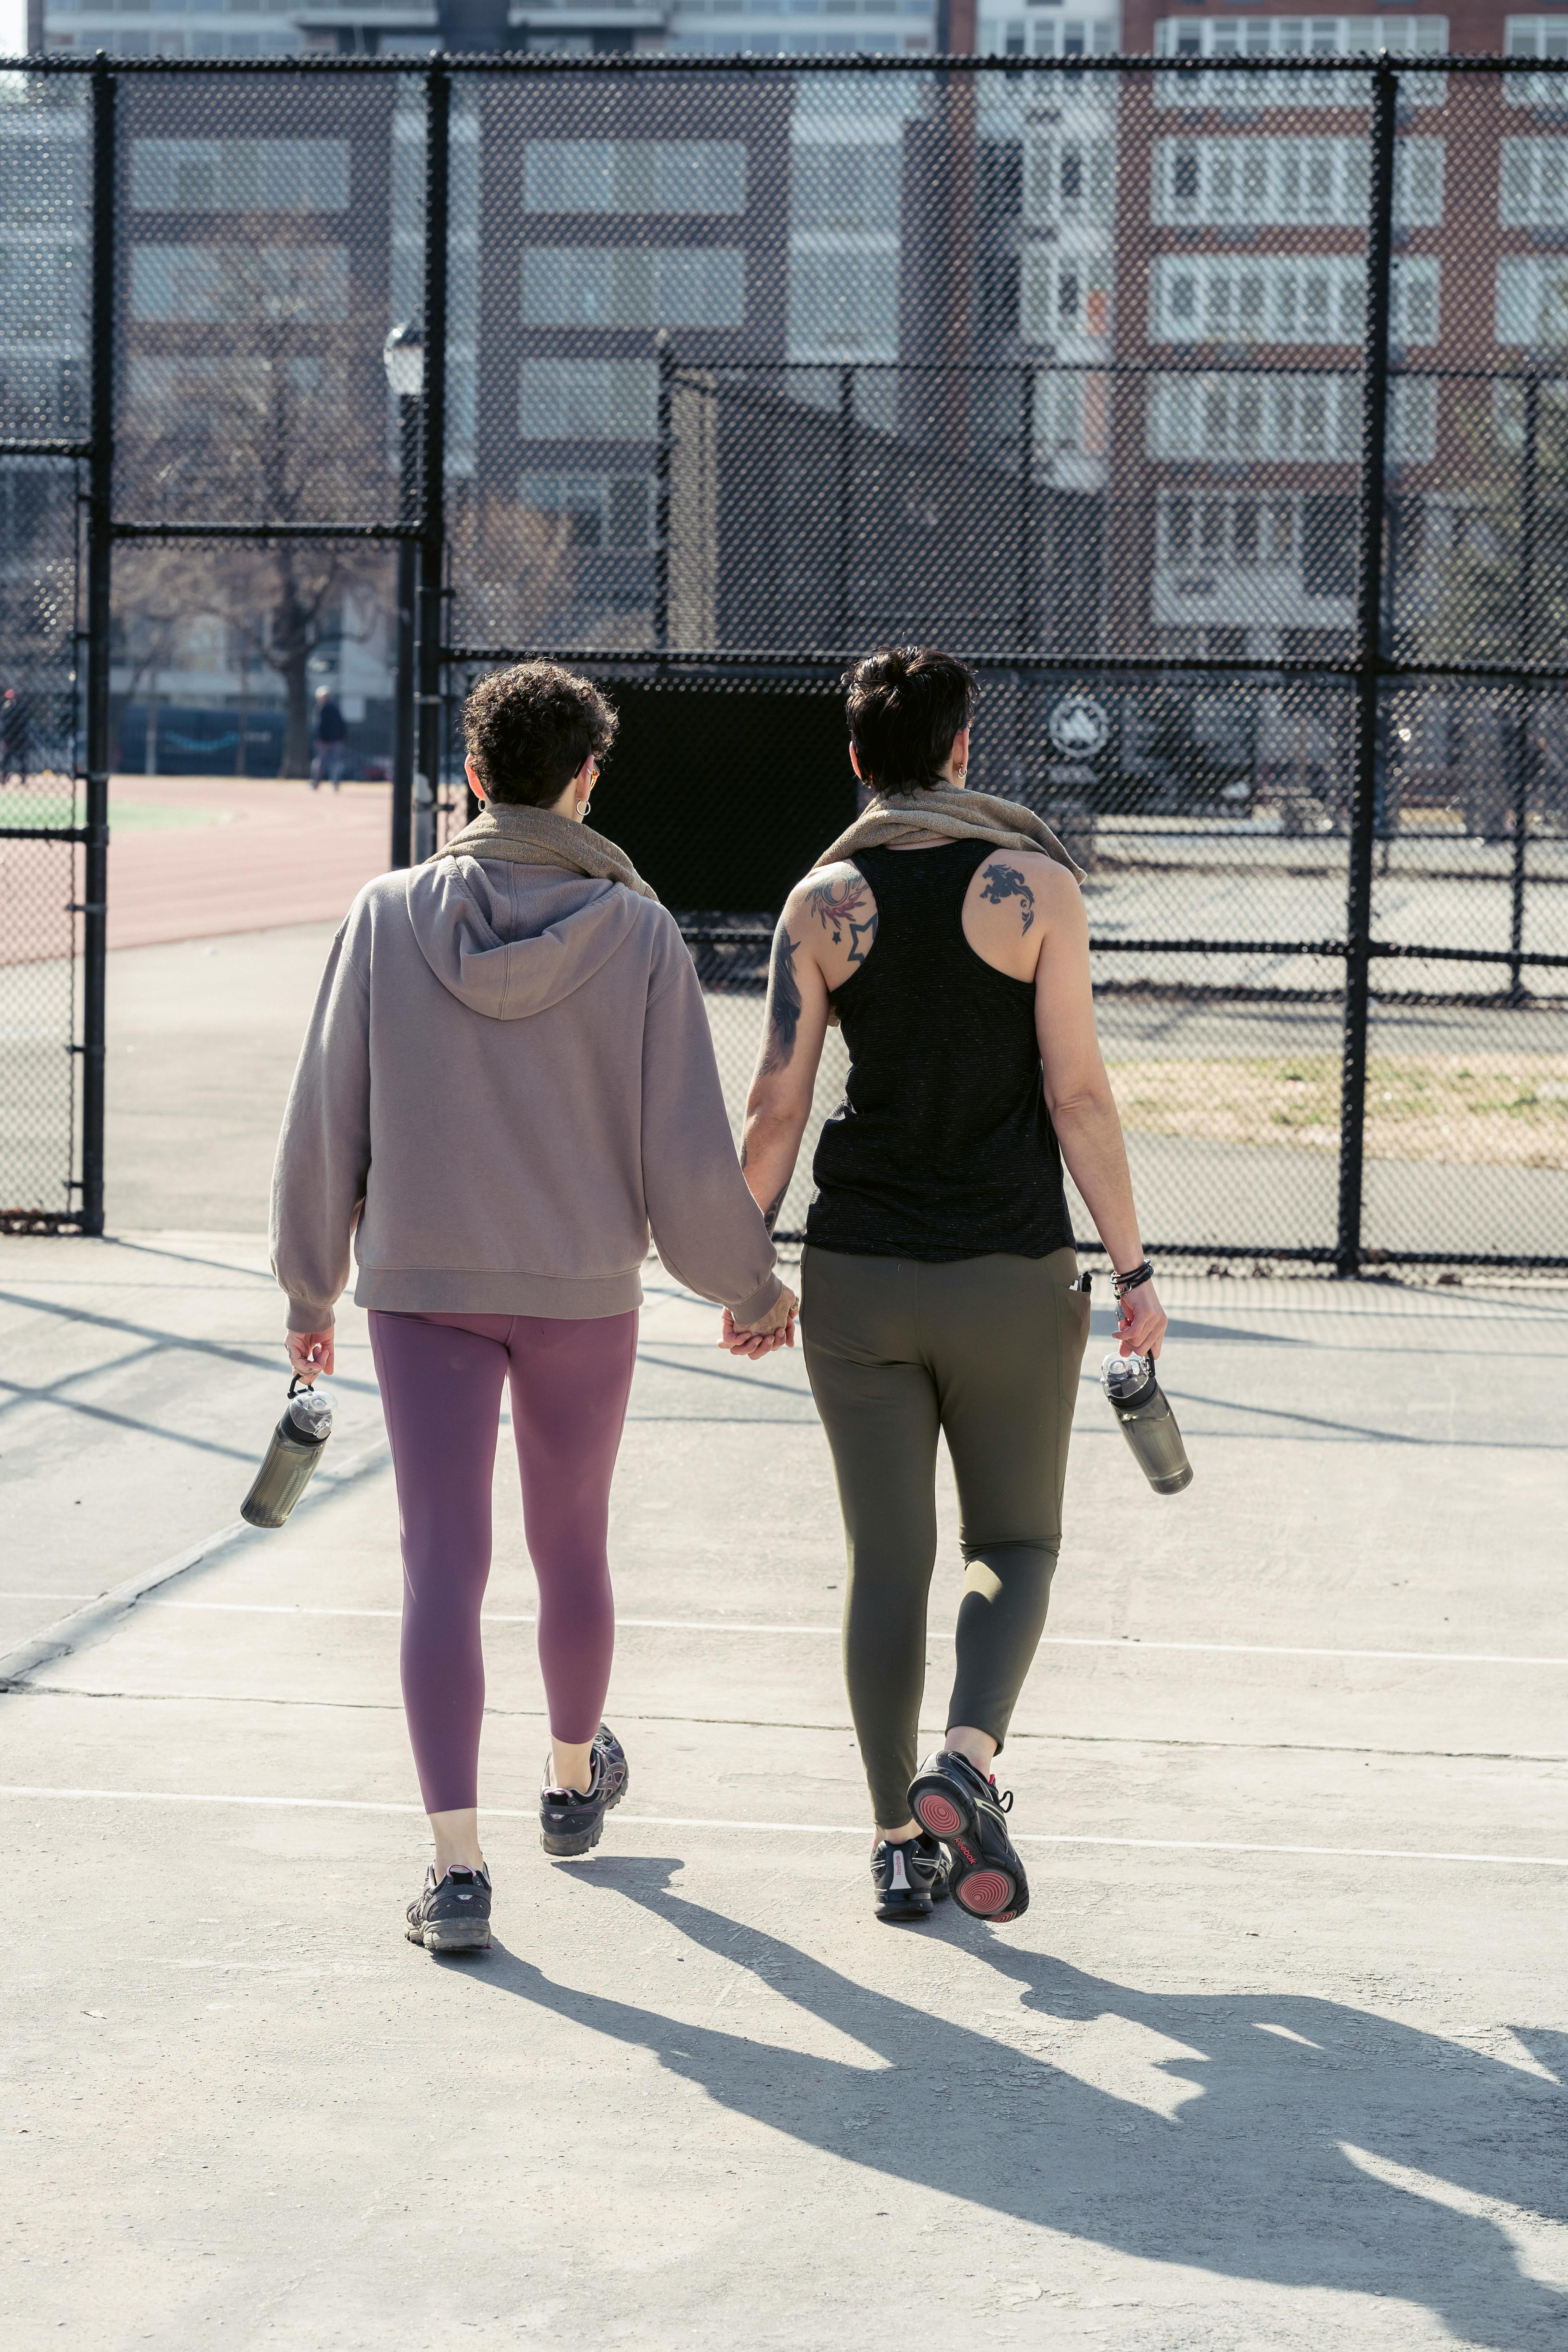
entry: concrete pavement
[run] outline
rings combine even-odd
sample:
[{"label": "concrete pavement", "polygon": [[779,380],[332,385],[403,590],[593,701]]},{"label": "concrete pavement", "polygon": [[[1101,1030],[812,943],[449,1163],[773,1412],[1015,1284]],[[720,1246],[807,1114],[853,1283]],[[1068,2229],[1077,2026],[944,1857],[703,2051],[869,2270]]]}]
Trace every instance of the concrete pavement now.
[{"label": "concrete pavement", "polygon": [[[100,2346],[445,2347],[452,2341],[833,2347],[881,2339],[1166,2348],[1556,2347],[1568,2319],[1568,2215],[1562,2163],[1568,2040],[1560,1954],[1568,1853],[1561,1519],[1566,1295],[1176,1280],[1168,1376],[1198,1472],[1187,1496],[1152,1497],[1088,1383],[1081,1393],[1054,1613],[1005,1759],[1036,1894],[1015,1927],[879,1928],[866,1901],[863,1796],[837,1666],[841,1551],[825,1447],[795,1356],[738,1367],[712,1349],[712,1317],[654,1270],[611,1533],[622,1627],[609,1713],[632,1755],[633,1790],[591,1864],[547,1864],[532,1812],[543,1723],[510,1449],[499,1461],[485,1772],[499,1943],[483,1962],[435,1963],[400,1937],[425,1849],[396,1694],[395,1506],[384,1470],[326,1491],[278,1536],[249,1535],[0,1702],[0,1801],[14,1862],[5,1929],[8,2341]],[[8,1242],[5,1360],[32,1393],[0,1411],[8,1550],[9,1629],[175,1549],[232,1513],[281,1391],[276,1311],[255,1239]],[[944,1478],[926,1716],[938,1732],[957,1583],[952,1501]],[[339,1381],[343,1449],[375,1429],[362,1323],[347,1315]]]}]

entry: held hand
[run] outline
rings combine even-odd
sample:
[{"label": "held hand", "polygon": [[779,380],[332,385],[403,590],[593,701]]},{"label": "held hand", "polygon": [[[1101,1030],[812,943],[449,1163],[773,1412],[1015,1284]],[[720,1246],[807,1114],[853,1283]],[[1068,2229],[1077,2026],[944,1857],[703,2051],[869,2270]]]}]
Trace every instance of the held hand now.
[{"label": "held hand", "polygon": [[752,1327],[739,1327],[728,1307],[723,1310],[720,1345],[734,1355],[742,1355],[752,1360],[770,1353],[783,1345],[794,1346],[798,1304],[795,1295],[785,1286],[768,1313]]},{"label": "held hand", "polygon": [[331,1376],[334,1369],[333,1330],[320,1332],[287,1332],[286,1337],[288,1357],[294,1372],[303,1384],[310,1387],[319,1375]]},{"label": "held hand", "polygon": [[1167,1325],[1167,1318],[1158,1300],[1152,1282],[1145,1282],[1125,1295],[1120,1303],[1119,1339],[1121,1355],[1124,1358],[1134,1352],[1158,1358]]}]

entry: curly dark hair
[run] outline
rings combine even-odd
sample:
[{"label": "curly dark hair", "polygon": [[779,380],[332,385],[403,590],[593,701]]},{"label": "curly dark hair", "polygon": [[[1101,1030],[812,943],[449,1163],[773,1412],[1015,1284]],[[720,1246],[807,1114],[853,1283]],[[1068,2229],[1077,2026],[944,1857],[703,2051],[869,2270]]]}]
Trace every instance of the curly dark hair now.
[{"label": "curly dark hair", "polygon": [[884,646],[844,674],[848,729],[865,782],[882,793],[916,791],[934,787],[958,732],[972,719],[979,697],[974,673],[961,661],[932,647]]},{"label": "curly dark hair", "polygon": [[462,707],[465,745],[489,797],[497,803],[547,807],[558,799],[591,753],[602,761],[607,754],[618,730],[617,714],[593,683],[555,664],[535,660],[494,672],[477,681]]}]

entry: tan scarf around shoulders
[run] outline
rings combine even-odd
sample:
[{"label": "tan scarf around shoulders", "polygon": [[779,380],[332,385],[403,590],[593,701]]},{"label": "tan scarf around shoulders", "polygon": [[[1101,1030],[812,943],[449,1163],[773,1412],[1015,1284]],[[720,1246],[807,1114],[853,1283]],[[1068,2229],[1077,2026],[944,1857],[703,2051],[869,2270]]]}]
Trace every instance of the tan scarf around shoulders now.
[{"label": "tan scarf around shoulders", "polygon": [[593,829],[542,807],[487,802],[479,815],[437,851],[432,859],[459,856],[552,866],[622,884],[634,892],[658,904],[657,893],[647,884],[621,847]]},{"label": "tan scarf around shoulders", "polygon": [[858,851],[936,835],[951,840],[977,840],[1005,848],[1039,851],[1065,867],[1081,883],[1086,875],[1039,816],[1017,803],[946,784],[910,793],[874,795],[865,812],[817,857],[816,868],[856,856]]}]

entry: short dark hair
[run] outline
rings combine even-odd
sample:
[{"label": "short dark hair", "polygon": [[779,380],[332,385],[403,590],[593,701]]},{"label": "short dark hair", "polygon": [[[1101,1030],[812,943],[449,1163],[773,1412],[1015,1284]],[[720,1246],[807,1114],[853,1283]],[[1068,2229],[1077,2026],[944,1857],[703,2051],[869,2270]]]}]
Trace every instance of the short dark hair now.
[{"label": "short dark hair", "polygon": [[489,797],[499,803],[548,806],[557,800],[591,753],[603,760],[613,743],[618,726],[617,714],[593,683],[555,664],[535,660],[487,675],[471,688],[462,708],[465,745]]},{"label": "short dark hair", "polygon": [[979,697],[974,674],[964,663],[932,647],[884,646],[845,673],[847,725],[864,780],[880,792],[906,792],[934,787],[958,732],[971,720]]}]

